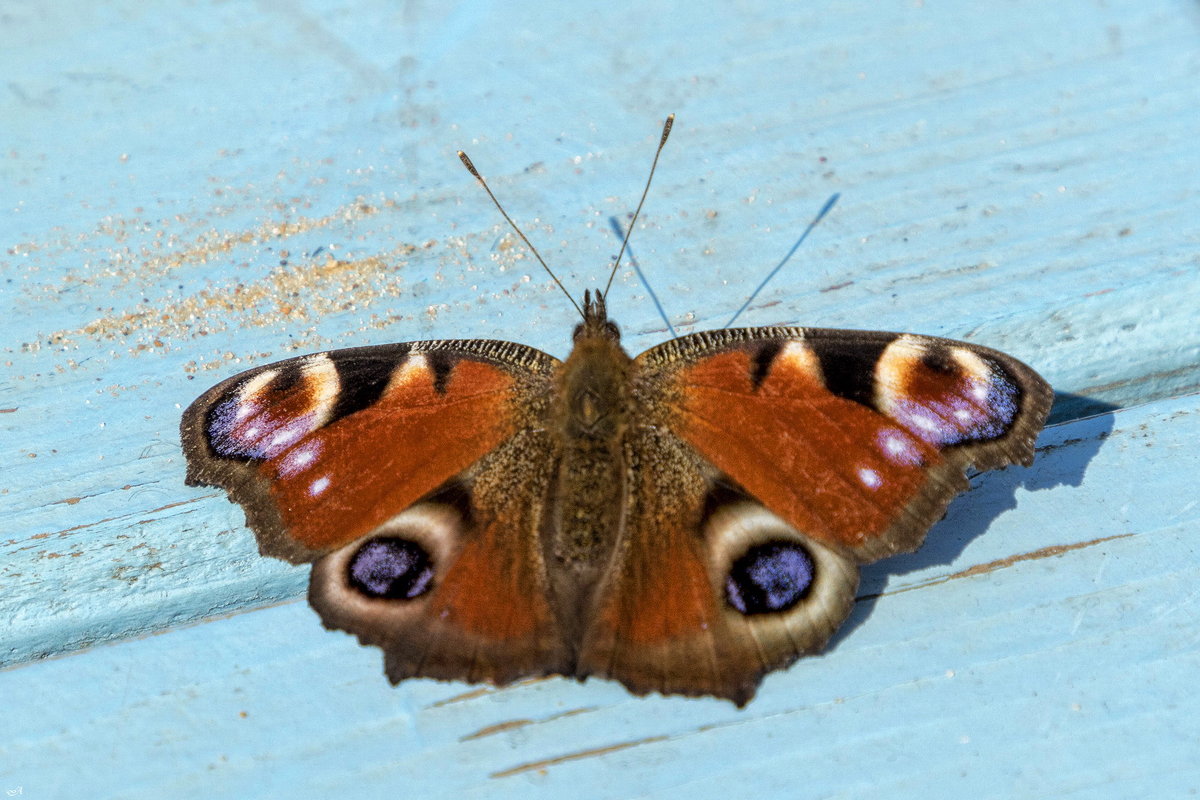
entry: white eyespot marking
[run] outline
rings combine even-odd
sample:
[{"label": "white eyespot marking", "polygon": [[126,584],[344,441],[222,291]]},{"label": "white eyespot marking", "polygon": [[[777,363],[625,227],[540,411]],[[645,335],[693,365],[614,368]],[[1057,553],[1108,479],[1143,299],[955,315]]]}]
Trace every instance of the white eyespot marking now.
[{"label": "white eyespot marking", "polygon": [[276,431],[267,445],[268,450],[273,453],[277,453],[293,443],[308,432],[309,421],[306,417],[285,425]]},{"label": "white eyespot marking", "polygon": [[282,478],[290,478],[301,472],[315,462],[321,451],[321,445],[319,441],[312,441],[301,445],[285,455],[278,467],[278,476]]},{"label": "white eyespot marking", "polygon": [[340,388],[340,379],[334,361],[325,353],[318,353],[304,359],[301,371],[310,402],[310,411],[309,430],[315,430],[326,423],[336,403]]},{"label": "white eyespot marking", "polygon": [[824,379],[819,360],[814,352],[804,341],[792,341],[788,342],[780,351],[776,359],[776,365],[784,365],[801,373],[819,383],[823,383]]},{"label": "white eyespot marking", "polygon": [[871,469],[863,467],[858,469],[858,476],[860,480],[867,488],[876,489],[882,485],[883,481],[881,476],[875,471]]},{"label": "white eyespot marking", "polygon": [[267,369],[246,381],[238,391],[239,408],[234,416],[239,419],[252,411],[257,404],[258,397],[267,386],[278,377],[279,371],[275,369]]},{"label": "white eyespot marking", "polygon": [[909,420],[917,427],[930,432],[937,432],[940,427],[939,421],[928,414],[915,410],[909,414]]},{"label": "white eyespot marking", "polygon": [[236,427],[248,418],[262,412],[261,394],[279,374],[279,370],[267,369],[249,379],[237,389],[233,396],[219,405],[209,433],[213,438],[225,440],[236,449],[232,442],[238,439],[253,438],[260,432],[256,425],[245,431],[238,431]]},{"label": "white eyespot marking", "polygon": [[[886,347],[876,366],[875,404],[878,409],[920,440],[939,448],[1003,436],[1019,413],[1020,390],[1002,365],[966,347],[903,334]],[[944,353],[949,360],[951,369],[944,371],[923,363],[923,358],[932,351]]]},{"label": "white eyespot marking", "polygon": [[330,480],[328,476],[323,476],[315,480],[309,485],[308,494],[313,497],[317,497],[327,490],[330,484]]},{"label": "white eyespot marking", "polygon": [[401,366],[394,371],[388,385],[387,391],[397,387],[407,385],[419,380],[430,380],[432,371],[427,358],[424,353],[411,353],[406,359]]},{"label": "white eyespot marking", "polygon": [[902,334],[886,347],[876,363],[874,374],[875,380],[875,390],[874,403],[879,410],[896,419],[898,407],[906,398],[906,390],[911,371],[919,365],[922,357],[929,348],[923,338],[910,334]]},{"label": "white eyespot marking", "polygon": [[915,439],[903,431],[897,428],[885,428],[876,435],[875,442],[887,460],[904,467],[913,467],[920,466],[923,461]]},{"label": "white eyespot marking", "polygon": [[951,354],[954,361],[963,374],[964,393],[981,405],[987,402],[992,382],[992,372],[987,362],[979,355],[963,347],[957,347],[952,350]]},{"label": "white eyespot marking", "polygon": [[954,347],[952,351],[952,357],[960,369],[969,376],[985,384],[990,381],[991,371],[986,361],[979,355],[963,347]]},{"label": "white eyespot marking", "polygon": [[879,442],[885,454],[893,457],[897,457],[902,455],[911,449],[911,445],[906,441],[901,433],[894,429],[885,429],[879,432]]},{"label": "white eyespot marking", "polygon": [[[288,370],[268,369],[256,374],[247,380],[226,400],[214,407],[210,415],[209,440],[215,451],[222,456],[248,457],[258,459],[273,459],[284,455],[296,442],[324,425],[336,404],[340,382],[334,362],[325,353],[302,358],[295,367]],[[298,380],[282,386],[278,382],[282,376],[298,374]]]}]

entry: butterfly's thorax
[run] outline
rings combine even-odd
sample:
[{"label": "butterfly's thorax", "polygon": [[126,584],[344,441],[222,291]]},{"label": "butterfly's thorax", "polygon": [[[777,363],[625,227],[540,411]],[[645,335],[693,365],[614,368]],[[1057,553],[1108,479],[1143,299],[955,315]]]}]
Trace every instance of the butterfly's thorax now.
[{"label": "butterfly's thorax", "polygon": [[614,443],[619,438],[627,422],[629,398],[629,371],[632,361],[615,339],[587,337],[578,340],[569,358],[563,365],[558,377],[559,407],[556,411],[564,444]]}]

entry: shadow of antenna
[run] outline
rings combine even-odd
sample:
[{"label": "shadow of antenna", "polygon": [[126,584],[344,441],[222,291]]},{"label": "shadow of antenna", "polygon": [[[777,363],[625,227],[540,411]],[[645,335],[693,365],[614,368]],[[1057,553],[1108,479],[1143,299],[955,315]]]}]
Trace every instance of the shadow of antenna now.
[{"label": "shadow of antenna", "polygon": [[[664,309],[658,297],[642,271],[631,246],[627,245],[627,263],[632,266],[642,284],[647,291],[660,316],[665,323],[672,338],[678,338],[678,335]],[[619,240],[627,242],[626,232],[622,228],[616,217],[609,217],[610,226]]]},{"label": "shadow of antenna", "polygon": [[744,303],[721,328],[728,328],[745,311],[764,288],[785,265],[816,226],[832,208],[840,197],[840,193],[834,193],[826,202],[795,243],[783,258],[759,284]]}]

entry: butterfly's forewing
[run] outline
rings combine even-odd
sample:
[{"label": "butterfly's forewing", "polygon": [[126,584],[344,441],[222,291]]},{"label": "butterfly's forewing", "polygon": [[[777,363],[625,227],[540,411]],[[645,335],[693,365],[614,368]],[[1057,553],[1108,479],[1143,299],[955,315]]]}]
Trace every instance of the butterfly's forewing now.
[{"label": "butterfly's forewing", "polygon": [[297,562],[316,560],[309,598],[328,626],[347,630],[384,649],[391,680],[414,675],[508,682],[519,676],[557,670],[563,647],[547,595],[537,531],[554,462],[554,447],[545,438],[553,358],[536,350],[503,341],[439,341],[365,347],[306,356],[254,369],[225,381],[202,395],[184,414],[181,433],[188,464],[188,483],[223,486],[244,509],[263,553]]},{"label": "butterfly's forewing", "polygon": [[643,425],[631,435],[629,509],[612,569],[597,595],[596,610],[583,650],[581,671],[614,676],[634,690],[718,695],[745,703],[764,673],[821,648],[851,609],[858,576],[857,564],[916,548],[954,495],[967,488],[963,470],[1029,462],[1053,396],[1047,384],[1028,367],[997,351],[961,342],[899,334],[790,328],[701,332],[660,345],[636,359],[635,392]]},{"label": "butterfly's forewing", "polygon": [[1054,398],[1051,389],[1033,370],[1010,356],[979,345],[908,334],[816,329],[768,328],[700,333],[656,347],[641,357],[648,363],[670,364],[671,429],[726,475],[798,529],[865,562],[916,548],[953,496],[967,488],[964,471],[969,466],[984,469],[1032,461],[1035,440]]}]

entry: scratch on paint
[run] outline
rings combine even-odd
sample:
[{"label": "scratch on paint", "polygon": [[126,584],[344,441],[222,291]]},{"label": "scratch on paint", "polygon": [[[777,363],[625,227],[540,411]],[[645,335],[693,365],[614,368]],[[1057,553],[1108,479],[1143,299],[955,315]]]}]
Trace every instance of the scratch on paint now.
[{"label": "scratch on paint", "polygon": [[460,702],[466,701],[489,695],[504,689],[515,687],[531,685],[541,682],[558,679],[558,676],[544,676],[513,682],[503,687],[485,686],[443,699],[430,704],[427,708],[437,708]]},{"label": "scratch on paint", "polygon": [[1183,366],[1167,370],[1163,370],[1138,374],[1134,377],[1097,385],[1073,389],[1073,393],[1085,396],[1091,396],[1101,393],[1125,388],[1131,385],[1152,385],[1170,378],[1187,377],[1195,370],[1195,365],[1190,363]]},{"label": "scratch on paint", "polygon": [[1072,638],[1076,635],[1084,620],[1087,614],[1087,608],[1080,608],[1076,614],[1071,628],[1070,635]]},{"label": "scratch on paint", "polygon": [[531,725],[550,722],[594,711],[598,708],[594,707],[584,707],[552,715],[539,720],[526,718],[512,720],[482,728],[474,732],[460,737],[460,742],[478,739],[512,730],[516,730]]},{"label": "scratch on paint", "polygon": [[522,718],[500,723],[482,728],[472,733],[461,736],[458,741],[462,742],[477,739],[525,727],[529,725],[535,724],[535,720],[528,718]]},{"label": "scratch on paint", "polygon": [[1187,503],[1184,507],[1168,518],[1172,520],[1178,519],[1189,512],[1196,507],[1198,501],[1193,500]]},{"label": "scratch on paint", "polygon": [[[145,511],[139,511],[79,524],[65,529],[31,535],[29,539],[34,540],[44,539],[53,536],[64,536],[76,531],[119,520],[148,514],[152,514],[169,509],[194,503],[221,496],[217,493],[208,493],[200,497],[174,502]],[[62,503],[66,501],[56,501],[52,504]]]},{"label": "scratch on paint", "polygon": [[478,689],[459,694],[433,703],[428,708],[437,708],[491,694],[497,690],[493,687],[485,686]]},{"label": "scratch on paint", "polygon": [[1153,621],[1156,623],[1174,614],[1180,610],[1193,605],[1198,597],[1200,597],[1200,589],[1194,589],[1181,601],[1172,603],[1164,610],[1156,615]]},{"label": "scratch on paint", "polygon": [[1026,553],[1017,554],[993,561],[975,565],[963,570],[918,584],[901,588],[893,591],[882,592],[858,597],[856,601],[872,599],[886,595],[892,595],[936,585],[952,580],[977,576],[1013,566],[1017,563],[1059,556],[1068,552],[1089,547],[1106,542],[1133,536],[1133,533],[1125,533],[1072,544],[1051,546]]},{"label": "scratch on paint", "polygon": [[648,744],[666,741],[669,737],[665,735],[651,737],[620,743],[604,747],[574,752],[552,758],[534,762],[530,762],[491,774],[490,778],[503,778],[531,771],[543,771],[549,767],[564,763],[608,754]]}]

